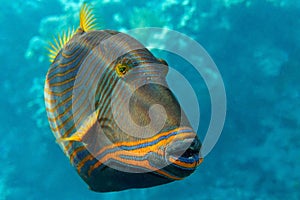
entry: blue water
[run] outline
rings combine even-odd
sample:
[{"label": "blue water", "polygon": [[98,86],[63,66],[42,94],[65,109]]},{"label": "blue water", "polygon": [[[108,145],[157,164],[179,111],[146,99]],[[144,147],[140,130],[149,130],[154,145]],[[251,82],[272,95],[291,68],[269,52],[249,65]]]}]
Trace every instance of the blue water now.
[{"label": "blue water", "polygon": [[[0,199],[124,199],[183,199],[187,200],[208,199],[300,199],[300,59],[300,2],[293,0],[218,0],[212,1],[180,0],[127,1],[113,0],[95,1],[95,11],[99,19],[100,25],[103,29],[126,30],[139,27],[166,27],[188,35],[202,45],[211,56],[218,67],[225,84],[227,99],[227,115],[222,135],[214,148],[206,157],[195,173],[183,180],[152,188],[109,193],[99,193],[91,192],[77,174],[56,143],[48,124],[43,101],[43,90],[44,78],[49,66],[45,48],[52,36],[60,31],[78,23],[79,1],[63,0],[29,0],[1,1],[0,14],[0,52],[1,58],[0,111]],[[204,137],[210,118],[210,105],[208,93],[203,88],[203,83],[199,83],[198,96],[201,101],[201,119],[199,131],[200,139]],[[178,70],[184,68],[183,61],[165,53],[157,51],[156,55],[164,58]],[[183,70],[193,85],[193,72]]]}]

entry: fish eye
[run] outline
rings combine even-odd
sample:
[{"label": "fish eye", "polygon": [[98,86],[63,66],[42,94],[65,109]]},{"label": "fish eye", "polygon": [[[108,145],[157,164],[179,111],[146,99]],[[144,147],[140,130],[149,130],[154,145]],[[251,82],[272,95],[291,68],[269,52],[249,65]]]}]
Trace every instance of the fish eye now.
[{"label": "fish eye", "polygon": [[119,77],[123,77],[127,72],[129,70],[129,66],[124,64],[119,63],[119,65],[118,63],[115,69],[116,69],[116,72]]}]

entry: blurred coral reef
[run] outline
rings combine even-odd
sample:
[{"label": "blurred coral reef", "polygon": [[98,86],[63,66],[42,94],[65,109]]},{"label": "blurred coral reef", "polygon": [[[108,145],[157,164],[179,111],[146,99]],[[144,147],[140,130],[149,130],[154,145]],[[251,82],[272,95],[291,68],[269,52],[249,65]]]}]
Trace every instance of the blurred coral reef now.
[{"label": "blurred coral reef", "polygon": [[[142,2],[130,0],[125,1],[113,0],[93,1],[96,14],[99,18],[101,28],[123,31],[141,27],[165,27],[184,33],[199,42],[211,55],[223,76],[228,100],[227,120],[221,137],[214,150],[208,156],[195,174],[182,181],[150,189],[125,191],[120,193],[100,194],[90,192],[77,175],[57,145],[48,125],[43,98],[44,79],[49,66],[46,48],[50,40],[60,32],[78,24],[78,11],[83,1],[69,0],[17,1],[3,1],[0,16],[0,21],[4,28],[0,32],[2,68],[0,89],[1,93],[1,123],[0,158],[1,162],[0,179],[0,199],[121,199],[184,199],[257,199],[300,199],[300,87],[299,57],[300,51],[299,29],[300,25],[300,2],[291,0],[217,0],[213,1],[183,0],[158,0]],[[201,127],[207,127],[202,122],[207,122],[210,117],[209,102],[205,101],[201,103]],[[163,53],[162,54],[169,63],[178,62],[173,56]],[[194,83],[200,96],[206,93]],[[179,65],[174,67],[180,71],[183,67]],[[190,80],[196,80],[191,75]]]}]

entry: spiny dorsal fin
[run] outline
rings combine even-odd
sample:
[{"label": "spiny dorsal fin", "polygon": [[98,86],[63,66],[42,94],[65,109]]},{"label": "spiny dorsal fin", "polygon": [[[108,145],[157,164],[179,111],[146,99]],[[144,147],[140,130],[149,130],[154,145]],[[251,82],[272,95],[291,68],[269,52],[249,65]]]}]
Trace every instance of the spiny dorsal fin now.
[{"label": "spiny dorsal fin", "polygon": [[[73,36],[76,32],[73,28],[66,31],[62,32],[62,34],[58,34],[57,37],[54,37],[53,41],[49,43],[49,47],[47,48],[49,52],[48,56],[51,63],[52,63],[59,52],[65,45]],[[84,3],[81,8],[80,13],[80,29],[85,32],[91,31],[96,29],[97,25],[95,16],[92,11],[93,11],[92,7]]]},{"label": "spiny dorsal fin", "polygon": [[54,37],[52,42],[49,42],[49,46],[48,49],[49,53],[48,55],[51,63],[52,63],[59,52],[73,36],[75,33],[75,31],[74,26],[71,30],[69,27],[68,31],[64,31],[60,34],[57,35],[57,37]]},{"label": "spiny dorsal fin", "polygon": [[82,31],[86,32],[91,31],[96,29],[97,25],[95,15],[93,13],[93,8],[85,3],[84,3],[81,8],[80,13],[80,27]]}]

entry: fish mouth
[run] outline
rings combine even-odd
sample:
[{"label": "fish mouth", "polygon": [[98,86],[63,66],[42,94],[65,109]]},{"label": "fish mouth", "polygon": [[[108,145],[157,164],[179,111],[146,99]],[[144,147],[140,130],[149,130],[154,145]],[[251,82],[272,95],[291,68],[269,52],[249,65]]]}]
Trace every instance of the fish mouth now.
[{"label": "fish mouth", "polygon": [[184,137],[180,137],[176,138],[169,143],[166,147],[165,152],[165,159],[170,165],[174,165],[176,167],[181,168],[179,169],[193,170],[202,162],[203,158],[202,159],[199,153],[201,147],[201,143],[197,137],[198,136],[194,133],[186,133]]}]

